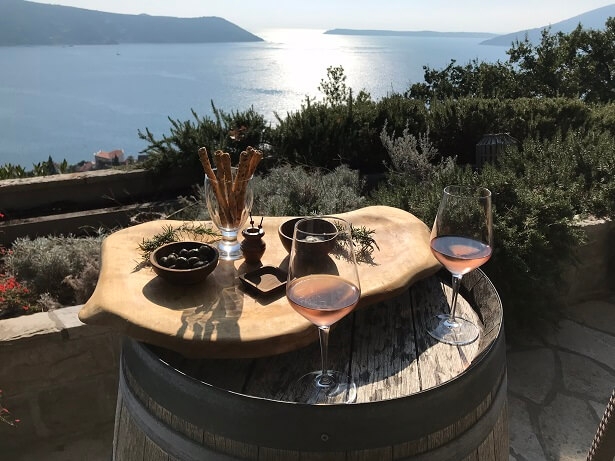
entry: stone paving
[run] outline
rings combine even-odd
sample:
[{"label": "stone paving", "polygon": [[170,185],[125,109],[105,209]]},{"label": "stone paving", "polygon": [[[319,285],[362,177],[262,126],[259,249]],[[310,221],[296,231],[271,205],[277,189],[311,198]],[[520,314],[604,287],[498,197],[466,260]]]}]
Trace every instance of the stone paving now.
[{"label": "stone paving", "polygon": [[615,384],[615,295],[602,300],[583,302],[565,310],[558,328],[543,335],[538,339],[533,337],[507,338],[509,346],[507,353],[510,437],[510,461],[578,461],[585,460],[598,425]]}]

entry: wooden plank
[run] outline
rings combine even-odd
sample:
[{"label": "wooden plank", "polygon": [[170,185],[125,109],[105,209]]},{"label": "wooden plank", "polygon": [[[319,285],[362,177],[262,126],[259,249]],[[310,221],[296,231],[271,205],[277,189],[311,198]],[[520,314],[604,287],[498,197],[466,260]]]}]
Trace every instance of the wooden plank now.
[{"label": "wooden plank", "polygon": [[[275,356],[255,360],[249,380],[246,384],[244,391],[250,395],[277,400],[294,401],[300,400],[301,389],[296,388],[296,381],[302,376],[312,371],[321,370],[321,358],[320,347],[318,343],[313,343],[302,349]],[[329,342],[329,364],[328,368],[348,373],[351,354],[351,349],[354,319],[354,314],[350,314],[331,328]],[[355,380],[361,377],[353,375]]]},{"label": "wooden plank", "polygon": [[[466,369],[477,354],[478,341],[465,346],[451,346],[437,341],[427,333],[429,320],[437,314],[449,312],[449,303],[450,295],[448,286],[440,282],[434,277],[416,283],[411,292],[415,313],[414,318],[416,334],[416,343],[418,358],[418,365],[420,381],[420,388],[424,391],[439,385],[454,378]],[[463,298],[458,298],[459,312],[470,320],[477,321],[478,317]]]},{"label": "wooden plank", "polygon": [[356,313],[356,326],[353,339],[352,374],[360,382],[357,398],[357,403],[386,400],[414,394],[420,390],[414,334],[414,326],[412,320],[412,311],[409,292],[407,290],[399,296]]},{"label": "wooden plank", "polygon": [[114,461],[146,461],[144,452],[145,436],[137,425],[126,407],[123,404],[119,416],[119,421],[116,420],[117,429],[119,436],[115,441],[114,457]]},{"label": "wooden plank", "polygon": [[494,460],[499,461],[507,461],[509,458],[509,428],[508,407],[507,400],[505,400],[502,410],[494,427]]},{"label": "wooden plank", "polygon": [[146,435],[144,443],[144,456],[143,460],[152,461],[174,461],[174,457],[172,457],[150,439]]}]

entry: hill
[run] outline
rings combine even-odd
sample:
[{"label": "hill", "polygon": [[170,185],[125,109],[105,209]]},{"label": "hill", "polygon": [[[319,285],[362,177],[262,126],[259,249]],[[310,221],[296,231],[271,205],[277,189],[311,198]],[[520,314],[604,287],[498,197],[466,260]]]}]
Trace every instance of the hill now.
[{"label": "hill", "polygon": [[[615,17],[615,4],[593,10],[560,22],[556,23],[550,25],[550,32],[555,33],[560,32],[569,33],[573,30],[580,24],[587,29],[604,29],[606,20],[610,17]],[[538,28],[523,30],[505,35],[501,35],[481,42],[486,45],[509,46],[517,40],[524,41],[526,34],[531,43],[539,43],[541,39],[541,31],[549,27],[548,25]]]},{"label": "hill", "polygon": [[134,43],[177,43],[261,41],[263,40],[227,20],[217,17],[180,18],[156,16],[115,14],[72,7],[35,3],[23,0],[0,0],[0,46],[33,45],[68,45]]},{"label": "hill", "polygon": [[441,37],[464,38],[484,38],[497,36],[492,33],[470,32],[447,32],[425,31],[406,31],[384,30],[372,30],[350,29],[332,29],[325,32],[325,34],[340,35],[357,35],[380,36],[407,36],[430,37]]}]

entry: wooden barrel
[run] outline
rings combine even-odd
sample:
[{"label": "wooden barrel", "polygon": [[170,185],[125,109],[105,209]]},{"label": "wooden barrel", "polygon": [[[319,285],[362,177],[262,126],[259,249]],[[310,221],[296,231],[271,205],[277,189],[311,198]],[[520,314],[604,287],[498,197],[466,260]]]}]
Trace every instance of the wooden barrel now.
[{"label": "wooden barrel", "polygon": [[114,461],[157,460],[313,460],[508,460],[508,441],[505,344],[502,321],[502,306],[496,291],[484,273],[477,269],[463,278],[459,312],[480,324],[482,330],[479,339],[470,345],[457,347],[435,342],[424,330],[425,320],[448,305],[445,297],[451,286],[441,274],[416,283],[403,294],[389,301],[361,309],[340,322],[331,334],[330,351],[331,368],[345,368],[358,382],[357,403],[345,405],[309,405],[288,401],[293,381],[305,372],[318,367],[319,350],[317,345],[273,357],[239,360],[190,360],[170,351],[128,339],[123,343],[113,451]]}]

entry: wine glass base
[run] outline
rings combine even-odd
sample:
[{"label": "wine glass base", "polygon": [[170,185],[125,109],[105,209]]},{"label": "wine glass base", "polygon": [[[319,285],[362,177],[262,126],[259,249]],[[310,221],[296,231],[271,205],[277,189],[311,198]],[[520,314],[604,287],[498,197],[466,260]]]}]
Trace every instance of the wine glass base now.
[{"label": "wine glass base", "polygon": [[240,244],[237,240],[233,241],[227,241],[223,240],[218,243],[219,260],[232,261],[240,259],[244,256],[241,250]]},{"label": "wine glass base", "polygon": [[475,324],[468,320],[461,317],[457,317],[453,320],[448,314],[440,314],[431,318],[427,326],[427,330],[430,336],[439,341],[451,345],[466,345],[475,341],[479,336],[479,329]]},{"label": "wine glass base", "polygon": [[313,404],[346,404],[355,402],[357,395],[357,388],[355,382],[345,374],[337,371],[329,370],[326,377],[333,379],[330,385],[323,381],[321,371],[314,371],[303,376],[295,383],[295,387],[292,389],[293,395],[293,401],[302,403]]}]

